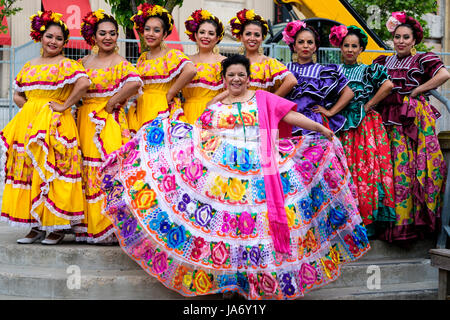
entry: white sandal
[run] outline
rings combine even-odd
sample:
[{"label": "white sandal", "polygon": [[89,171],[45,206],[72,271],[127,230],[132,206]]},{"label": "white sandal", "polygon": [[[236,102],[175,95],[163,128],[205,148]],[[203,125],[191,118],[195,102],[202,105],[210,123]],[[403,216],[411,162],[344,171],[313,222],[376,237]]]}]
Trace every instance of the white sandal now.
[{"label": "white sandal", "polygon": [[45,231],[37,230],[33,229],[32,231],[36,232],[36,235],[33,237],[28,237],[22,238],[17,240],[17,243],[22,244],[31,244],[37,241],[42,240],[45,238],[46,233]]},{"label": "white sandal", "polygon": [[[64,233],[54,232],[52,233],[56,234],[60,236],[56,239],[48,239],[48,237],[41,241],[41,244],[48,245],[55,245],[61,242],[63,239],[65,235]],[[52,234],[51,232],[49,235]]]}]

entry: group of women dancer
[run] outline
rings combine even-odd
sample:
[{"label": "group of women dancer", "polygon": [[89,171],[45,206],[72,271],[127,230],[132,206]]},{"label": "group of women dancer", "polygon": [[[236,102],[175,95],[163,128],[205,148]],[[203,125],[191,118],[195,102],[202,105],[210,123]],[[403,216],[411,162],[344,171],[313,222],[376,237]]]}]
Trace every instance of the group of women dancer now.
[{"label": "group of women dancer", "polygon": [[131,19],[148,46],[134,66],[117,53],[118,25],[114,18],[100,10],[88,14],[83,20],[81,32],[93,53],[77,61],[66,58],[61,54],[70,34],[59,13],[45,11],[31,17],[31,38],[42,43],[41,56],[26,63],[16,78],[14,101],[21,110],[1,132],[2,170],[5,181],[1,218],[14,226],[31,227],[31,231],[18,243],[58,244],[69,231],[80,241],[103,244],[118,241],[123,250],[144,269],[166,286],[186,296],[192,296],[234,291],[249,299],[294,299],[339,277],[341,265],[359,258],[370,248],[368,236],[391,241],[412,240],[435,231],[439,222],[446,168],[435,130],[435,122],[439,115],[427,98],[428,91],[445,83],[450,77],[441,60],[433,53],[414,54],[412,48],[424,38],[420,23],[402,13],[393,13],[387,25],[393,36],[396,55],[380,56],[371,66],[358,63],[358,57],[367,46],[367,33],[355,26],[338,26],[331,29],[330,42],[342,50],[343,65],[322,65],[313,61],[321,42],[317,32],[301,20],[288,23],[282,35],[293,54],[293,61],[285,65],[262,54],[261,45],[268,32],[267,21],[252,10],[242,9],[230,21],[232,34],[242,45],[246,54],[226,58],[218,53],[217,46],[224,36],[224,24],[207,10],[195,10],[185,23],[186,33],[198,46],[198,52],[190,56],[165,46],[164,39],[172,32],[174,21],[169,12],[158,5],[143,4]]}]

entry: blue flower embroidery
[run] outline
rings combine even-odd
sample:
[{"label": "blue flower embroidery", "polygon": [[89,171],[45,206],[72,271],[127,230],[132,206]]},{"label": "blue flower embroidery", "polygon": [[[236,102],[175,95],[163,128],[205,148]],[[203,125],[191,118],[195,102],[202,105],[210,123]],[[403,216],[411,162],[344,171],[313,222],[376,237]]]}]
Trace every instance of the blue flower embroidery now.
[{"label": "blue flower embroidery", "polygon": [[161,144],[161,143],[164,139],[164,132],[161,128],[157,127],[152,127],[148,130],[147,137],[147,141],[148,141],[150,145],[156,145],[154,146]]}]

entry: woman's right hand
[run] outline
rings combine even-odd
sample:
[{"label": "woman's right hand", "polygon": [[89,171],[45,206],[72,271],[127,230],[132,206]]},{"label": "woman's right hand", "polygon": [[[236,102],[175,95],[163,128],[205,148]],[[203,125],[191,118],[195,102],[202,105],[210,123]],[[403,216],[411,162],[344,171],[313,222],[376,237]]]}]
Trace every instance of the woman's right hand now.
[{"label": "woman's right hand", "polygon": [[317,131],[326,137],[327,139],[331,141],[333,139],[334,133],[333,131],[329,129],[322,125],[321,125],[319,130]]}]

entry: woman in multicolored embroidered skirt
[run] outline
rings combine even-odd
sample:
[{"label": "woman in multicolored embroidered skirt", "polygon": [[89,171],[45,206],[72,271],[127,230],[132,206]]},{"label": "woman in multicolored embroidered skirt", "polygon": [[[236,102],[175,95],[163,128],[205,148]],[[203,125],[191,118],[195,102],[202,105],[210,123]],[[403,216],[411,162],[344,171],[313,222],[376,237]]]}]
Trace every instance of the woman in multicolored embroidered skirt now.
[{"label": "woman in multicolored embroidered skirt", "polygon": [[382,237],[389,241],[410,241],[421,237],[426,233],[435,232],[438,225],[442,208],[442,199],[447,170],[436,133],[435,121],[440,115],[430,103],[427,97],[429,90],[436,88],[446,82],[450,76],[444,65],[437,55],[431,52],[427,53],[415,54],[414,45],[419,44],[423,38],[423,31],[418,21],[402,12],[394,12],[387,24],[388,29],[393,35],[396,54],[392,56],[381,56],[373,61],[386,67],[394,85],[393,92],[375,108],[380,112],[388,133],[394,170],[394,185],[396,221]]},{"label": "woman in multicolored embroidered skirt", "polygon": [[108,218],[101,213],[104,194],[100,187],[100,182],[98,178],[98,170],[107,155],[116,150],[129,141],[130,135],[124,108],[128,99],[137,93],[142,85],[142,81],[136,69],[127,61],[116,52],[118,33],[118,24],[112,16],[105,14],[102,9],[87,14],[82,23],[81,33],[88,44],[92,46],[92,54],[85,57],[81,60],[92,83],[87,93],[83,98],[83,102],[77,111],[77,122],[80,138],[80,143],[83,156],[83,184],[85,196],[85,218],[77,229],[76,240],[91,243],[110,243],[115,241],[113,228]]},{"label": "woman in multicolored embroidered skirt", "polygon": [[5,182],[2,205],[1,218],[14,226],[33,228],[26,237],[17,241],[21,243],[31,243],[44,238],[46,231],[50,232],[42,244],[56,244],[64,238],[63,230],[72,230],[84,216],[84,206],[81,175],[82,162],[76,125],[70,109],[86,92],[90,83],[83,67],[77,62],[63,57],[62,51],[69,38],[69,30],[61,19],[61,14],[44,11],[31,17],[31,38],[42,43],[41,56],[26,63],[16,77],[14,101],[21,110],[6,126],[0,134],[1,138],[2,155],[1,164]]},{"label": "woman in multicolored embroidered skirt", "polygon": [[197,43],[198,53],[188,57],[194,64],[197,70],[197,75],[182,89],[182,93],[185,100],[183,104],[183,110],[185,118],[181,118],[192,125],[204,111],[208,103],[216,96],[223,91],[223,83],[221,75],[221,63],[226,57],[219,54],[217,44],[223,39],[224,33],[224,27],[221,21],[215,16],[206,10],[195,10],[185,22],[186,32],[191,40]]},{"label": "woman in multicolored embroidered skirt", "polygon": [[[346,118],[338,113],[347,105],[354,96],[353,92],[348,85],[348,81],[343,74],[341,68],[337,65],[322,65],[315,62],[316,53],[320,46],[320,39],[318,34],[313,28],[302,21],[293,21],[288,23],[283,32],[283,39],[289,46],[293,54],[293,62],[288,63],[287,67],[293,74],[297,80],[297,84],[286,98],[297,103],[297,111],[301,113],[310,119],[329,127],[335,134],[345,126]],[[301,135],[311,134],[311,132],[294,126],[293,135]]]},{"label": "woman in multicolored embroidered skirt", "polygon": [[[187,296],[194,296],[226,292],[236,292],[248,299],[295,299],[334,280],[339,276],[342,264],[356,260],[370,248],[357,206],[349,187],[350,175],[342,146],[330,130],[294,111],[296,104],[263,90],[248,90],[250,69],[250,61],[239,54],[224,60],[222,70],[229,95],[220,102],[210,105],[193,126],[184,122],[157,119],[146,126],[126,145],[109,156],[103,167],[103,186],[107,193],[106,210],[115,226],[120,245],[142,268],[169,288]],[[329,139],[319,135],[275,140],[279,125],[289,124],[320,132]]]},{"label": "woman in multicolored embroidered skirt", "polygon": [[185,87],[196,75],[196,69],[192,63],[185,54],[178,50],[167,48],[163,40],[173,31],[174,20],[168,11],[159,5],[152,5],[145,3],[138,6],[139,12],[131,18],[137,31],[142,34],[147,46],[149,47],[149,51],[143,52],[139,58],[136,67],[144,83],[143,90],[143,94],[138,98],[137,103],[130,108],[127,114],[128,125],[133,134],[139,130],[143,125],[148,123],[157,117],[166,117],[170,116],[176,118],[175,111],[181,111],[181,102],[177,96],[181,89]]},{"label": "woman in multicolored embroidered skirt", "polygon": [[339,113],[346,118],[346,123],[338,134],[345,151],[348,163],[358,194],[359,210],[368,231],[368,236],[374,236],[382,231],[390,221],[395,221],[393,177],[393,170],[388,136],[379,113],[372,109],[391,92],[393,85],[385,67],[377,64],[367,65],[358,63],[358,57],[366,48],[368,39],[367,34],[361,29],[355,26],[346,27],[342,25],[333,27],[330,34],[330,43],[336,47],[340,47],[344,63],[342,66],[345,77],[349,80],[348,86],[353,90],[355,96],[347,106]]}]

